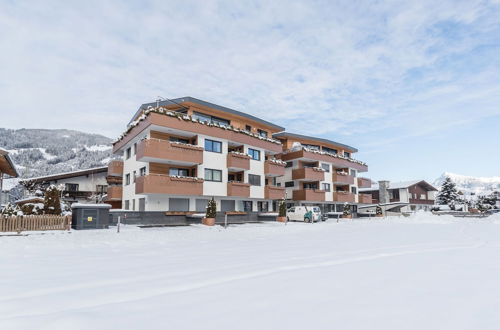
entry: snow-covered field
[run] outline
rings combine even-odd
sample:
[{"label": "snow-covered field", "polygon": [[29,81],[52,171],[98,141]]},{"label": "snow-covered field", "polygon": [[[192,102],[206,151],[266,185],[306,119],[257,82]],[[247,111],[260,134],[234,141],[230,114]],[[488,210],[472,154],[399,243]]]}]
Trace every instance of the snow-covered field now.
[{"label": "snow-covered field", "polygon": [[23,237],[0,237],[0,329],[312,329],[498,329],[500,324],[500,216],[483,219],[457,219],[446,216],[418,215],[411,218],[343,221],[329,221],[317,224],[290,223],[286,226],[280,223],[250,224],[224,228],[200,226],[145,229],[128,226],[118,235],[115,230],[59,232]]}]

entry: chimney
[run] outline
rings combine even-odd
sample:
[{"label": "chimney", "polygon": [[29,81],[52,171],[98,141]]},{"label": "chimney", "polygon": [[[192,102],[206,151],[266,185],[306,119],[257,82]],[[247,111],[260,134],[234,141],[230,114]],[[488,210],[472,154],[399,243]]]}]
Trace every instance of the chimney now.
[{"label": "chimney", "polygon": [[379,185],[379,203],[381,204],[385,204],[390,202],[388,188],[389,190],[390,181],[382,180],[383,181],[378,181]]}]

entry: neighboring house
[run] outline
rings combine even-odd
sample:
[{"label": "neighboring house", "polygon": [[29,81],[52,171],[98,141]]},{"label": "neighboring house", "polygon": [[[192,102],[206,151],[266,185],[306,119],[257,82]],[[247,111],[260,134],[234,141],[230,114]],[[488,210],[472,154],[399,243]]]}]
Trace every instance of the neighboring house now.
[{"label": "neighboring house", "polygon": [[[351,158],[356,149],[328,140],[283,133],[284,128],[251,115],[190,97],[185,97],[172,100],[143,104],[132,118],[126,131],[113,145],[113,153],[123,156],[123,163],[110,164],[109,173],[122,174],[123,187],[118,184],[109,187],[107,202],[115,201],[117,206],[121,197],[122,209],[140,211],[205,212],[208,200],[214,196],[219,211],[263,212],[276,211],[278,202],[284,198],[286,182],[291,181],[295,184],[286,196],[290,203],[341,204],[345,201],[354,205],[363,201],[358,194],[359,181],[366,186],[366,181],[356,178],[358,172],[366,172],[366,165]],[[301,141],[305,147],[310,139],[321,149],[317,152],[306,149],[296,150],[292,148],[291,142]],[[311,172],[311,167],[327,167],[329,171]],[[346,177],[337,178],[337,171],[346,171]],[[327,182],[330,186],[330,192],[323,191]],[[286,170],[287,162],[293,165]]]},{"label": "neighboring house", "polygon": [[25,186],[28,190],[40,189],[43,190],[52,184],[62,186],[63,190],[62,195],[63,200],[69,203],[77,202],[80,203],[94,203],[99,202],[106,193],[107,189],[107,183],[106,179],[108,168],[107,166],[56,174],[21,180],[20,183]]},{"label": "neighboring house", "polygon": [[407,203],[409,204],[401,209],[402,212],[409,211],[414,211],[421,210],[430,211],[432,206],[435,202],[435,200],[438,189],[424,180],[414,180],[416,181],[398,182],[380,181],[374,184],[369,188],[365,188],[361,189],[362,192],[371,194],[373,199],[373,204],[398,203]]},{"label": "neighboring house", "polygon": [[14,164],[11,159],[7,150],[0,148],[0,206],[10,202],[10,199],[7,190],[4,190],[4,179],[11,178],[16,178],[19,176]]}]

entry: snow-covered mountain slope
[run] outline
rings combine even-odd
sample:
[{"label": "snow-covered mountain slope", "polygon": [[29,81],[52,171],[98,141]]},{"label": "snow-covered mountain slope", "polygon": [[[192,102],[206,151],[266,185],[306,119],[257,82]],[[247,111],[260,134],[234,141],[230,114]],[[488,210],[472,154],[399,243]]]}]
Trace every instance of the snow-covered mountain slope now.
[{"label": "snow-covered mountain slope", "polygon": [[468,176],[445,172],[439,178],[435,180],[434,184],[436,187],[440,187],[445,178],[448,177],[456,184],[457,190],[461,191],[466,195],[488,195],[495,191],[500,191],[500,177],[476,177]]},{"label": "snow-covered mountain slope", "polygon": [[95,167],[106,165],[111,158],[111,139],[101,135],[93,134],[70,130],[60,129],[20,129],[16,130],[0,128],[0,147],[8,150],[12,159],[16,166],[21,177],[26,178]]}]

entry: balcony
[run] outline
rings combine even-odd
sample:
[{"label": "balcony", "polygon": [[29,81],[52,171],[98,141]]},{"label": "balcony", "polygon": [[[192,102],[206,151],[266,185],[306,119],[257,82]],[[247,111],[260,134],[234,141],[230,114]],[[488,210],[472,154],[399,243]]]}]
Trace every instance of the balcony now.
[{"label": "balcony", "polygon": [[358,179],[357,177],[358,188],[371,188],[371,180],[367,178],[365,178],[359,177]]},{"label": "balcony", "polygon": [[353,160],[345,159],[337,157],[332,156],[327,154],[304,150],[289,150],[281,156],[282,161],[299,160],[314,161],[327,162],[332,164],[338,168],[353,168],[361,172],[367,172],[368,168],[366,164]]},{"label": "balcony", "polygon": [[250,156],[246,155],[247,154],[235,153],[231,152],[227,154],[227,168],[230,170],[249,170],[250,168]]},{"label": "balcony", "polygon": [[265,199],[273,199],[271,200],[283,199],[285,196],[285,189],[284,187],[272,186],[266,185],[265,188]]},{"label": "balcony", "polygon": [[354,184],[354,177],[350,175],[346,174],[339,174],[338,172],[334,172],[332,176],[332,179],[333,183],[339,184],[343,184],[350,185]]},{"label": "balcony", "polygon": [[324,171],[317,168],[301,168],[297,169],[293,169],[292,172],[292,180],[298,180],[317,181],[323,181],[325,178]]},{"label": "balcony", "polygon": [[347,192],[337,191],[333,193],[333,201],[337,202],[341,202],[354,203],[355,201],[355,195],[351,193]]},{"label": "balcony", "polygon": [[233,181],[227,183],[227,196],[250,197],[250,184],[241,182],[237,182]]},{"label": "balcony", "polygon": [[306,201],[325,201],[325,191],[316,189],[303,189],[299,190],[294,190],[293,193],[293,200]]},{"label": "balcony", "polygon": [[285,164],[280,162],[276,162],[268,160],[266,160],[264,166],[264,170],[265,176],[270,177],[274,177],[283,176],[285,173]]},{"label": "balcony", "polygon": [[136,194],[163,194],[186,195],[203,195],[203,179],[194,177],[178,177],[156,174],[149,174],[149,175],[137,177],[135,185],[135,190]]},{"label": "balcony", "polygon": [[122,177],[123,175],[123,161],[116,160],[112,160],[108,165],[108,169],[107,176],[110,177]]},{"label": "balcony", "polygon": [[122,200],[122,196],[123,188],[122,186],[109,186],[107,189],[107,196],[106,200],[109,201],[117,201]]},{"label": "balcony", "polygon": [[173,142],[167,140],[153,139],[146,139],[139,142],[137,146],[137,151],[136,160],[143,162],[154,162],[166,164],[189,165],[195,165],[203,163],[203,148],[198,146]]},{"label": "balcony", "polygon": [[358,198],[359,203],[364,204],[372,204],[372,195],[370,194],[360,194],[359,193]]}]

